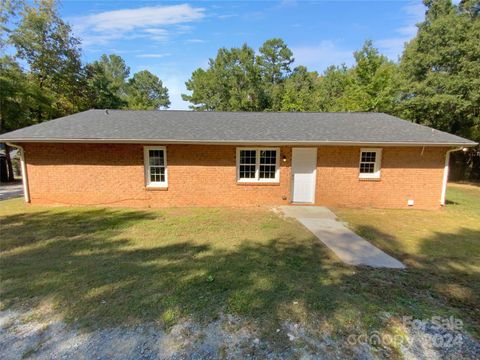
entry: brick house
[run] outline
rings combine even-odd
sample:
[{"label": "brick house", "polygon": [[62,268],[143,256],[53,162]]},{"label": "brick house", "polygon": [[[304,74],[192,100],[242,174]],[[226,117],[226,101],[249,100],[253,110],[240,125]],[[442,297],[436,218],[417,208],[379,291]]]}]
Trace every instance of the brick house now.
[{"label": "brick house", "polygon": [[153,207],[172,206],[218,206],[279,205],[301,203],[332,206],[435,209],[445,204],[449,153],[477,144],[466,139],[380,113],[251,113],[215,112],[91,110],[3,134],[1,140],[21,149],[26,201],[35,204],[70,204]]}]

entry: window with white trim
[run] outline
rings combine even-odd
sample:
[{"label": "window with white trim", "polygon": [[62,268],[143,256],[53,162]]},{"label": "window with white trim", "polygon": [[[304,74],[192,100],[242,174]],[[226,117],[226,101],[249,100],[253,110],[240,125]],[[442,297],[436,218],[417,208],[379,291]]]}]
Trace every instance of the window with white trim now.
[{"label": "window with white trim", "polygon": [[240,182],[279,182],[279,164],[280,150],[277,148],[237,148],[237,180]]},{"label": "window with white trim", "polygon": [[382,150],[378,148],[363,148],[360,152],[359,177],[363,179],[379,179],[380,177],[381,160]]},{"label": "window with white trim", "polygon": [[167,179],[167,167],[166,148],[163,146],[159,147],[144,147],[144,153],[145,179],[147,187],[167,187],[168,184]]}]

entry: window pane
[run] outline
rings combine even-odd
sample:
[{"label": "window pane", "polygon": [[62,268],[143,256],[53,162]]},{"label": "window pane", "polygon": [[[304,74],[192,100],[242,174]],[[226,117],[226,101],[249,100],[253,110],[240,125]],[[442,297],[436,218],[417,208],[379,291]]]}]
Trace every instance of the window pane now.
[{"label": "window pane", "polygon": [[261,151],[260,152],[260,164],[270,164],[275,165],[276,163],[276,153],[278,153],[274,150],[263,150]]},{"label": "window pane", "polygon": [[241,150],[240,153],[240,164],[255,164],[256,162],[256,151],[254,150]]},{"label": "window pane", "polygon": [[164,166],[164,151],[162,150],[149,150],[149,164],[155,166]]},{"label": "window pane", "polygon": [[376,160],[376,152],[362,152],[361,157],[361,162],[375,162]]},{"label": "window pane", "polygon": [[260,158],[259,179],[275,179],[276,163],[277,150],[260,150]]},{"label": "window pane", "polygon": [[151,166],[150,169],[150,181],[153,182],[164,182],[165,180],[165,167],[153,166]]},{"label": "window pane", "polygon": [[374,163],[361,163],[360,166],[360,173],[374,173]]},{"label": "window pane", "polygon": [[260,179],[273,179],[275,178],[275,174],[276,166],[274,165],[260,165],[260,173],[259,175]]},{"label": "window pane", "polygon": [[239,172],[239,177],[242,179],[251,179],[255,178],[255,165],[240,165]]},{"label": "window pane", "polygon": [[151,158],[163,156],[163,151],[161,150],[149,150],[149,157]]}]

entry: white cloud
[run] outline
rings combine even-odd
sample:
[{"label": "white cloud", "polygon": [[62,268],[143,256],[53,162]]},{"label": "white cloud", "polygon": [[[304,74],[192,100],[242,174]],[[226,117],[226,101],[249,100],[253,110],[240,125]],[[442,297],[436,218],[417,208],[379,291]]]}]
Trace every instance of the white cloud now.
[{"label": "white cloud", "polygon": [[223,20],[239,16],[236,14],[221,14],[216,17]]},{"label": "white cloud", "polygon": [[185,110],[189,109],[190,103],[183,100],[181,94],[187,92],[185,85],[186,78],[185,80],[182,76],[177,76],[173,75],[175,76],[170,76],[165,78],[163,82],[166,87],[168,88],[169,92],[169,97],[171,102],[170,109],[175,110]]},{"label": "white cloud", "polygon": [[145,37],[160,41],[167,39],[171,32],[175,30],[175,26],[183,27],[187,23],[200,20],[205,17],[205,8],[193,7],[188,4],[179,4],[181,5],[163,6],[151,6],[132,9],[125,9],[102,12],[86,16],[74,17],[69,20],[73,27],[75,33],[83,39],[84,45],[97,44],[104,44],[114,40],[126,38],[132,39],[133,38]]},{"label": "white cloud", "polygon": [[146,7],[131,9],[114,10],[83,17],[80,18],[84,27],[100,32],[105,31],[128,31],[140,27],[158,26],[169,25],[188,22],[200,19],[204,16],[202,8],[194,8],[187,4],[181,4],[183,5],[166,6]]},{"label": "white cloud", "polygon": [[403,51],[404,44],[414,37],[417,32],[416,24],[420,22],[424,19],[425,11],[425,6],[420,2],[412,2],[402,8],[402,11],[405,16],[404,24],[396,29],[394,30],[400,35],[396,37],[381,39],[374,42],[381,52],[391,59],[396,61]]},{"label": "white cloud", "polygon": [[204,43],[205,41],[201,39],[198,39],[195,38],[191,39],[187,39],[186,42],[189,43]]},{"label": "white cloud", "polygon": [[143,70],[147,70],[159,77],[162,81],[164,86],[168,88],[169,97],[171,104],[169,109],[174,110],[188,110],[190,103],[183,100],[181,96],[182,93],[188,93],[185,83],[190,77],[191,71],[183,72],[176,68],[175,63],[168,63],[164,64],[144,64],[135,66],[131,69],[133,73]]},{"label": "white cloud", "polygon": [[407,25],[409,26],[405,26],[397,28],[396,31],[398,33],[406,36],[407,37],[414,37],[417,31],[417,27],[414,25]]},{"label": "white cloud", "polygon": [[290,7],[298,5],[298,1],[296,0],[281,0],[279,6],[282,7]]},{"label": "white cloud", "polygon": [[190,25],[176,25],[176,28],[179,32],[184,33],[189,32],[194,28]]},{"label": "white cloud", "polygon": [[375,41],[375,46],[379,48],[381,53],[393,60],[397,60],[397,57],[401,55],[404,45],[411,37],[401,37],[399,38],[389,38]]},{"label": "white cloud", "polygon": [[314,46],[303,46],[291,47],[295,58],[295,65],[304,65],[311,69],[323,72],[329,65],[339,65],[343,63],[349,65],[353,64],[353,50],[343,49],[341,48],[332,41],[325,40]]},{"label": "white cloud", "polygon": [[420,2],[411,3],[402,8],[402,10],[406,15],[405,26],[401,27],[396,30],[399,33],[412,37],[416,35],[417,29],[416,24],[420,22],[424,19],[425,11],[425,6]]},{"label": "white cloud", "polygon": [[167,34],[167,30],[166,29],[158,28],[148,28],[143,30],[146,31],[144,32],[154,35],[158,35],[162,36]]},{"label": "white cloud", "polygon": [[140,54],[135,56],[138,58],[163,58],[171,55],[171,53],[154,53],[148,54],[148,53],[146,54]]},{"label": "white cloud", "polygon": [[414,1],[403,7],[403,11],[414,20],[415,20],[419,21],[423,19],[425,12],[425,7],[421,1]]},{"label": "white cloud", "polygon": [[152,40],[159,41],[165,41],[168,37],[169,33],[166,29],[158,28],[149,28],[143,30],[147,35],[148,33],[147,37]]}]

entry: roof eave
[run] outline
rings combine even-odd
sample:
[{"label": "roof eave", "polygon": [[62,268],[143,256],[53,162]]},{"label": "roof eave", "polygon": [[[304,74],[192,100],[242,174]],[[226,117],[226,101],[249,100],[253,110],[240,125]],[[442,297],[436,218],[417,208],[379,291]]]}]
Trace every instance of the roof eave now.
[{"label": "roof eave", "polygon": [[408,142],[387,142],[355,141],[280,141],[258,140],[257,141],[247,140],[224,141],[220,140],[190,140],[154,139],[104,139],[100,138],[96,139],[48,138],[27,138],[5,139],[0,139],[1,142],[18,143],[99,143],[106,144],[110,143],[121,144],[186,144],[209,145],[278,145],[276,146],[301,145],[310,146],[314,145],[325,146],[423,146],[446,147],[454,146],[473,147],[479,144],[474,142],[416,142],[412,141]]}]

